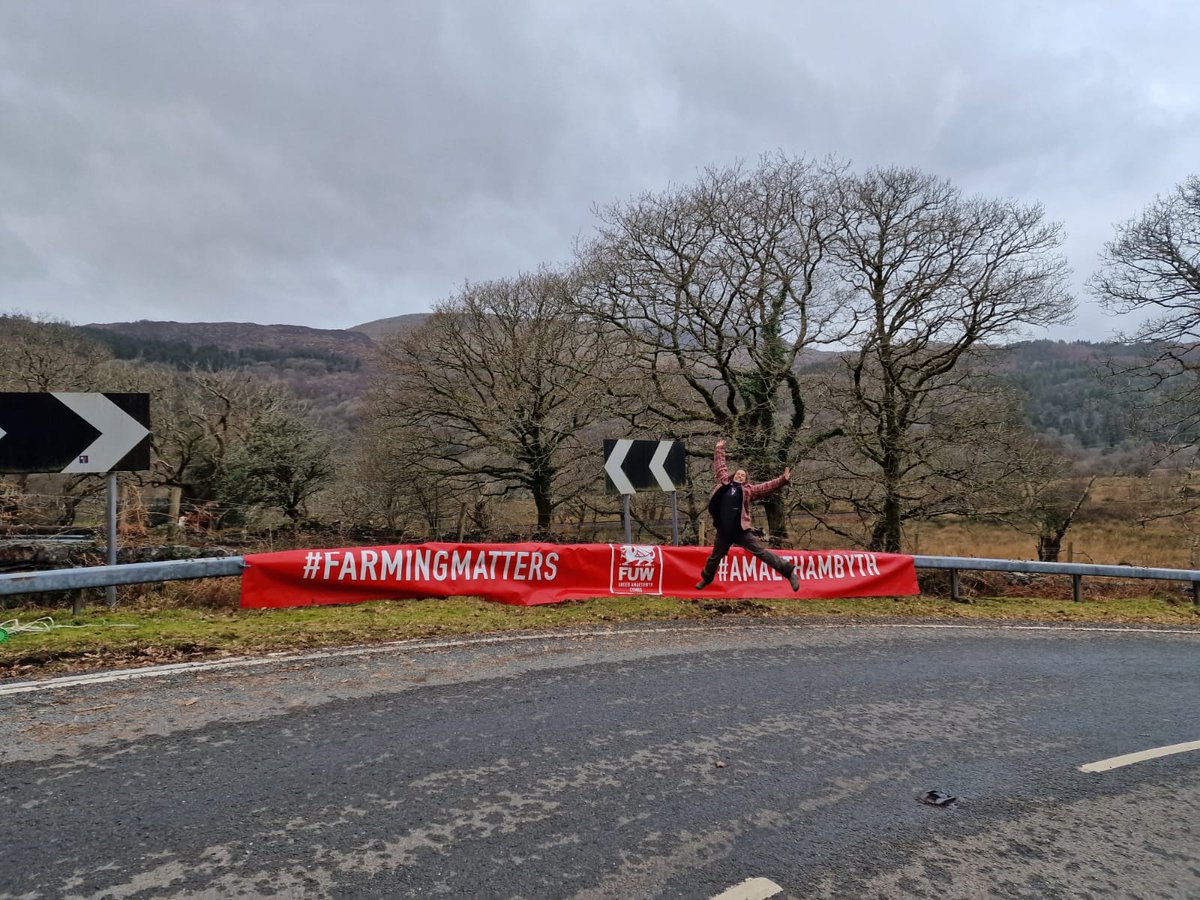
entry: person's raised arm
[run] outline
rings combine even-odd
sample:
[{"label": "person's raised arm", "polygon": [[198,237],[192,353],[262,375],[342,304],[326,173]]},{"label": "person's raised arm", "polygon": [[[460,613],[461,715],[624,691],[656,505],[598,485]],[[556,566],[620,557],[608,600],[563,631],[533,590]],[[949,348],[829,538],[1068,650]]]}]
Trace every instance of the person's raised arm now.
[{"label": "person's raised arm", "polygon": [[714,472],[715,478],[718,484],[722,484],[729,481],[729,475],[727,467],[725,455],[726,441],[722,438],[717,441],[714,451]]}]

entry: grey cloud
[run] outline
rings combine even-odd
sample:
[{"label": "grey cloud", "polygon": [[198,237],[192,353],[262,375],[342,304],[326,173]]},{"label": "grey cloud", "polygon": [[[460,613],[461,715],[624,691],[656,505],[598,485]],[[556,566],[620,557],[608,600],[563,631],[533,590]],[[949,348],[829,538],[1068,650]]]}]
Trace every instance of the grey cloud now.
[{"label": "grey cloud", "polygon": [[772,152],[849,158],[857,165],[910,164],[952,179],[965,190],[1042,201],[1071,234],[1068,250],[1083,280],[1113,226],[1187,174],[1200,142],[1189,40],[1200,14],[1168,3],[1127,10],[1114,3],[971,4],[942,0],[902,4],[691,0],[540,2],[295,3],[50,2],[0,5],[0,307],[39,309],[79,321],[122,318],[247,319],[336,327],[427,308],[467,279],[496,277],[567,259],[574,235],[591,227],[591,206],[692,179],[698,169]]}]

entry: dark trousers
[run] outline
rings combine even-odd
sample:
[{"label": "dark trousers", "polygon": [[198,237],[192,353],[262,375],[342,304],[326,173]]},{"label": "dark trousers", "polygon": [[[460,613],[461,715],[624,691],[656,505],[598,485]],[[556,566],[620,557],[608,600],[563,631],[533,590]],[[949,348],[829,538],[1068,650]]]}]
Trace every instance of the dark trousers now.
[{"label": "dark trousers", "polygon": [[712,583],[721,561],[734,544],[741,547],[785,577],[789,577],[794,567],[793,563],[786,561],[763,546],[751,531],[746,530],[733,534],[724,533],[718,530],[714,543],[712,554],[706,562],[701,573],[701,581],[705,584]]}]

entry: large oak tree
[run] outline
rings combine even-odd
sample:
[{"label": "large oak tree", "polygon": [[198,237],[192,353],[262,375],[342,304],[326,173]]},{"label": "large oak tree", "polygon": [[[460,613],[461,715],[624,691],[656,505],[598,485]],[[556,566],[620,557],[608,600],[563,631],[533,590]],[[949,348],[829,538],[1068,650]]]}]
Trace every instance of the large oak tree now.
[{"label": "large oak tree", "polygon": [[[832,380],[830,399],[842,437],[822,448],[835,473],[854,472],[856,479],[838,478],[823,486],[829,499],[846,501],[870,520],[868,547],[883,551],[899,552],[905,520],[965,509],[964,501],[989,481],[1005,475],[1005,404],[976,366],[981,351],[1020,333],[1023,328],[1065,322],[1072,314],[1074,302],[1064,289],[1065,263],[1059,252],[1060,226],[1046,221],[1041,206],[963,195],[952,184],[916,170],[889,168],[836,176],[836,235],[828,247],[845,289],[844,308],[855,319],[849,349],[842,357],[842,375]],[[848,486],[841,497],[829,496],[837,483]]]},{"label": "large oak tree", "polygon": [[[712,439],[727,436],[733,458],[759,478],[773,477],[795,460],[811,437],[805,430],[807,408],[796,365],[807,348],[840,338],[838,298],[828,269],[828,247],[836,221],[827,169],[809,161],[773,156],[750,168],[739,166],[704,171],[695,183],[602,208],[596,234],[579,248],[588,283],[580,311],[603,328],[621,334],[631,350],[628,365],[638,392],[627,392],[622,403],[632,423],[663,437]],[[765,504],[772,534],[787,537],[782,497],[775,494]]]}]

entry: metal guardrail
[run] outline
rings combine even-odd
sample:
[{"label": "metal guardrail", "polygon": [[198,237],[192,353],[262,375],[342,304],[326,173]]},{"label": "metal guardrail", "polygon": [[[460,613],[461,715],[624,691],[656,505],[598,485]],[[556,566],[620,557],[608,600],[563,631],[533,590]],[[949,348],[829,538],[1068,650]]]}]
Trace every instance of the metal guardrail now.
[{"label": "metal guardrail", "polygon": [[1200,606],[1200,570],[1174,569],[1130,566],[1043,562],[1039,561],[925,556],[914,556],[914,563],[917,568],[949,570],[951,575],[951,599],[961,601],[960,571],[1002,571],[1033,574],[1068,575],[1072,577],[1074,601],[1082,601],[1082,577],[1088,576],[1130,579],[1146,579],[1190,582],[1194,603]]},{"label": "metal guardrail", "polygon": [[[121,585],[214,577],[239,576],[245,567],[244,557],[236,556],[112,565],[36,572],[0,574],[0,596],[74,590]],[[1200,605],[1200,570],[1177,569],[960,557],[913,556],[916,568],[949,570],[951,577],[951,599],[961,600],[960,572],[965,571],[1001,571],[1031,574],[1063,575],[1072,576],[1075,600],[1082,600],[1082,578],[1086,576],[1190,582],[1194,602]]]},{"label": "metal guardrail", "polygon": [[31,572],[0,574],[0,596],[7,595],[73,590],[131,584],[240,575],[245,567],[243,556],[123,564]]}]

